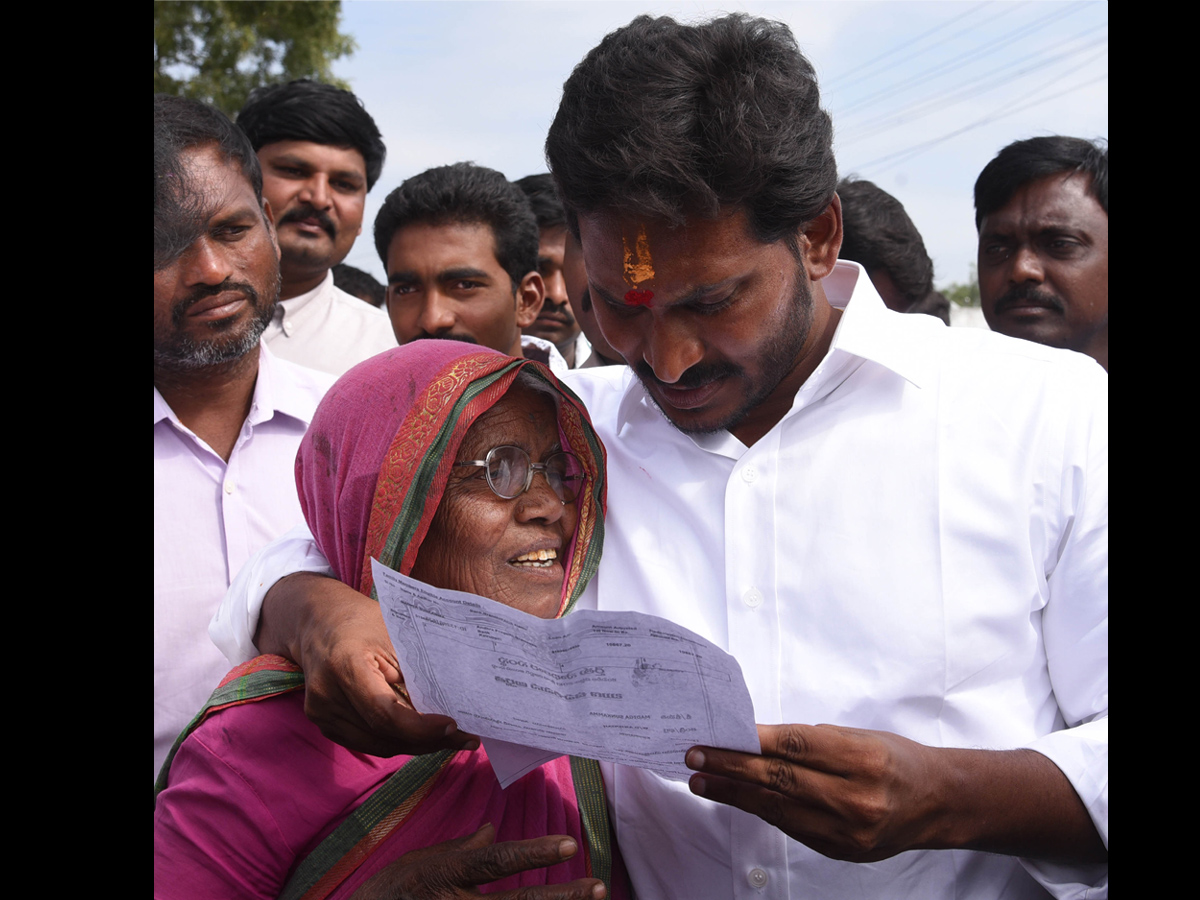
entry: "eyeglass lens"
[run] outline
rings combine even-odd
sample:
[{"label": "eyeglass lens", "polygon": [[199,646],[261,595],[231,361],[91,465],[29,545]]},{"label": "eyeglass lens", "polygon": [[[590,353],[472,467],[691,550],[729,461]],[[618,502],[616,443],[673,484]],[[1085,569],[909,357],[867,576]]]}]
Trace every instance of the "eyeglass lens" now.
[{"label": "eyeglass lens", "polygon": [[513,446],[504,446],[491,449],[487,456],[487,476],[490,487],[502,498],[512,499],[524,492],[531,483],[533,471],[542,470],[551,488],[562,502],[574,501],[583,478],[577,459],[568,452],[558,451],[547,457],[544,463],[534,464],[523,449]]}]

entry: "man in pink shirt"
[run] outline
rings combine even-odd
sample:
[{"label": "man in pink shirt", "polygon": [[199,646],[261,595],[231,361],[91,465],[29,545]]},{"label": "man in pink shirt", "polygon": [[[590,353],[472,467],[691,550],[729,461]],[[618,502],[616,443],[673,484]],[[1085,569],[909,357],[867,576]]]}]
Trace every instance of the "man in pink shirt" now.
[{"label": "man in pink shirt", "polygon": [[261,168],[248,140],[223,114],[200,103],[176,97],[154,97],[154,540],[155,664],[154,713],[156,774],[176,736],[196,713],[229,666],[208,637],[207,624],[234,574],[254,551],[301,520],[292,471],[296,449],[317,404],[333,377],[274,358],[259,341],[279,297],[279,252],[270,205],[263,200]]}]

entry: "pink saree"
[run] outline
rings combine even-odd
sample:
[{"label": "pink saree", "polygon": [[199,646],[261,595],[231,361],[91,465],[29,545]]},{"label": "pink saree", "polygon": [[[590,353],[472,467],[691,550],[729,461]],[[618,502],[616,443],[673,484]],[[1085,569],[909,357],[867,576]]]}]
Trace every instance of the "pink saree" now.
[{"label": "pink saree", "polygon": [[[175,746],[155,787],[155,896],[161,898],[250,897],[347,898],[371,876],[406,852],[469,834],[491,821],[501,842],[558,833],[574,836],[582,849],[573,859],[549,868],[521,873],[483,888],[485,892],[592,877],[604,879],[612,897],[628,897],[623,868],[612,841],[597,763],[560,757],[501,791],[483,751],[378,758],[351,751],[324,738],[303,713],[303,674],[283,657],[260,657],[232,671]],[[558,399],[561,443],[581,459],[589,482],[577,500],[580,521],[566,561],[560,615],[568,611],[595,570],[601,550],[605,496],[603,450],[579,401],[543,367],[477,347],[444,341],[420,341],[379,355],[346,372],[324,398],[297,455],[296,478],[305,518],[339,579],[373,596],[369,562],[372,556],[402,572],[410,571],[446,485],[458,447],[473,422],[508,390],[521,368],[552,385]]]}]

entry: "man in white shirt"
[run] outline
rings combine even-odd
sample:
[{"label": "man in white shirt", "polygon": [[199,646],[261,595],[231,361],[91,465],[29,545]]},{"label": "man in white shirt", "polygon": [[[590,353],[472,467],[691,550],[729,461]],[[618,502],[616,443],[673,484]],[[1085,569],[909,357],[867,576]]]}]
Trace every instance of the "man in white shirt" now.
[{"label": "man in white shirt", "polygon": [[537,318],[545,297],[545,285],[538,265],[539,233],[536,219],[526,195],[497,171],[467,162],[433,168],[412,177],[389,194],[376,217],[374,232],[376,247],[387,274],[386,307],[397,341],[402,344],[419,339],[447,339],[479,344],[516,357],[536,359],[560,374],[569,368],[552,342],[521,332]]},{"label": "man in white shirt", "polygon": [[989,328],[1004,334],[1088,354],[1108,369],[1108,145],[1066,136],[1045,136],[1015,142],[1007,146],[983,169],[974,187],[978,236],[978,269],[981,306]]},{"label": "man in white shirt", "polygon": [[386,315],[335,286],[331,269],[346,257],[361,232],[365,197],[381,173],[386,152],[378,128],[357,97],[348,91],[307,79],[256,89],[238,115],[237,124],[247,134],[258,155],[263,174],[263,192],[275,213],[281,256],[281,298],[262,338],[277,356],[338,376],[359,362],[396,345]]},{"label": "man in white shirt", "polygon": [[535,174],[519,179],[514,183],[528,196],[539,230],[538,269],[545,286],[545,301],[536,319],[522,330],[525,335],[531,335],[553,343],[570,369],[582,366],[591,357],[591,346],[574,314],[567,292],[564,265],[567,231],[565,214],[549,174]]},{"label": "man in white shirt", "polygon": [[258,160],[243,134],[221,113],[195,101],[161,96],[155,98],[154,397],[154,746],[156,775],[177,735],[197,712],[230,666],[208,637],[207,626],[233,576],[253,553],[301,519],[292,471],[296,448],[331,377],[274,359],[259,338],[271,315],[279,287],[278,251],[269,207],[262,199]]},{"label": "man in white shirt", "polygon": [[[604,558],[582,602],[667,616],[729,650],[742,666],[760,724],[761,755],[692,747],[685,760],[698,773],[684,786],[632,767],[608,766],[605,775],[616,835],[637,892],[650,897],[1013,898],[1107,896],[1107,375],[1085,357],[888,311],[858,265],[835,261],[842,234],[830,118],[820,109],[815,74],[785,26],[739,15],[692,27],[644,16],[605,38],[570,75],[547,142],[547,154],[572,230],[579,231],[593,308],[605,337],[630,365],[569,373],[609,451],[609,506]],[[249,600],[249,613],[224,609],[213,633],[235,659],[257,647],[288,653],[306,667],[312,716],[367,753],[473,744],[438,717],[425,719],[396,701],[379,609],[330,580],[299,574],[276,583],[256,617],[257,594],[284,571],[321,570],[305,540],[265,553],[230,590]],[[341,627],[334,635],[305,621],[332,605]]]}]

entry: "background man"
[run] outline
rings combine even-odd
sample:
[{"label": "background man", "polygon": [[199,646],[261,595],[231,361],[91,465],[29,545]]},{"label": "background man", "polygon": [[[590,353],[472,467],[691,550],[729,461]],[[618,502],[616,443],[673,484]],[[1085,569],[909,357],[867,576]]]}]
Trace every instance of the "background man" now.
[{"label": "background man", "polygon": [[563,276],[565,289],[575,316],[591,347],[591,354],[579,368],[591,368],[610,365],[625,365],[624,360],[606,341],[597,324],[589,293],[586,270],[583,262],[582,251],[578,238],[568,231],[565,243],[563,262]]},{"label": "background man", "polygon": [[263,337],[276,355],[338,376],[364,359],[396,345],[385,315],[336,287],[330,270],[347,256],[361,230],[366,195],[380,175],[386,151],[374,121],[352,93],[312,81],[302,80],[255,90],[237,117],[237,125],[247,134],[259,157],[263,174],[263,192],[276,214],[283,283],[277,310]]},{"label": "background man", "polygon": [[534,322],[522,329],[523,333],[549,341],[556,346],[570,368],[581,366],[591,354],[588,339],[583,336],[569,301],[563,275],[564,254],[567,235],[565,215],[549,173],[527,176],[515,182],[529,198],[539,229],[538,267],[545,286],[545,298],[542,308]]},{"label": "background man", "polygon": [[279,292],[279,254],[269,206],[262,201],[260,165],[245,136],[221,113],[197,102],[175,97],[154,97],[154,732],[155,775],[177,735],[197,712],[229,667],[208,636],[207,626],[232,576],[260,546],[302,520],[291,469],[297,446],[331,377],[274,358],[259,342]]},{"label": "background man", "polygon": [[536,319],[544,298],[544,282],[538,271],[538,226],[526,195],[497,171],[468,163],[433,168],[407,180],[387,197],[375,221],[374,239],[388,278],[386,307],[397,339],[401,344],[424,338],[442,338],[476,343],[513,356],[526,356],[549,364],[558,372],[568,368],[552,343],[520,332]]},{"label": "background man", "polygon": [[934,268],[917,228],[899,201],[870,181],[847,177],[838,182],[837,192],[842,204],[844,236],[839,258],[861,263],[888,308],[901,312],[920,312],[936,316],[949,325],[949,301],[933,288]]},{"label": "background man", "polygon": [[1108,370],[1108,147],[1073,137],[1053,136],[1024,140],[1008,145],[983,169],[975,185],[976,226],[979,233],[978,272],[982,308],[989,327],[1001,333],[1090,355]]},{"label": "background man", "polygon": [[334,278],[334,282],[337,287],[371,305],[382,309],[385,299],[385,288],[369,273],[355,267],[342,263],[331,268]]},{"label": "background man", "polygon": [[[843,233],[830,119],[820,108],[815,75],[786,26],[737,14],[696,26],[642,16],[607,37],[572,71],[547,140],[547,159],[583,253],[593,307],[607,340],[630,365],[568,372],[609,451],[609,512],[601,567],[581,602],[664,615],[728,649],[741,663],[760,724],[761,755],[694,747],[685,758],[696,773],[688,785],[666,782],[646,770],[609,766],[605,778],[617,837],[638,894],[656,897],[1026,897],[1107,892],[1107,377],[1090,359],[888,312],[858,266],[836,263]],[[469,744],[468,737],[432,727],[394,698],[382,619],[372,601],[327,580],[300,575],[276,584],[262,610],[258,647],[292,654],[306,670],[310,713],[367,752]],[[337,616],[336,635],[311,617]]]}]

